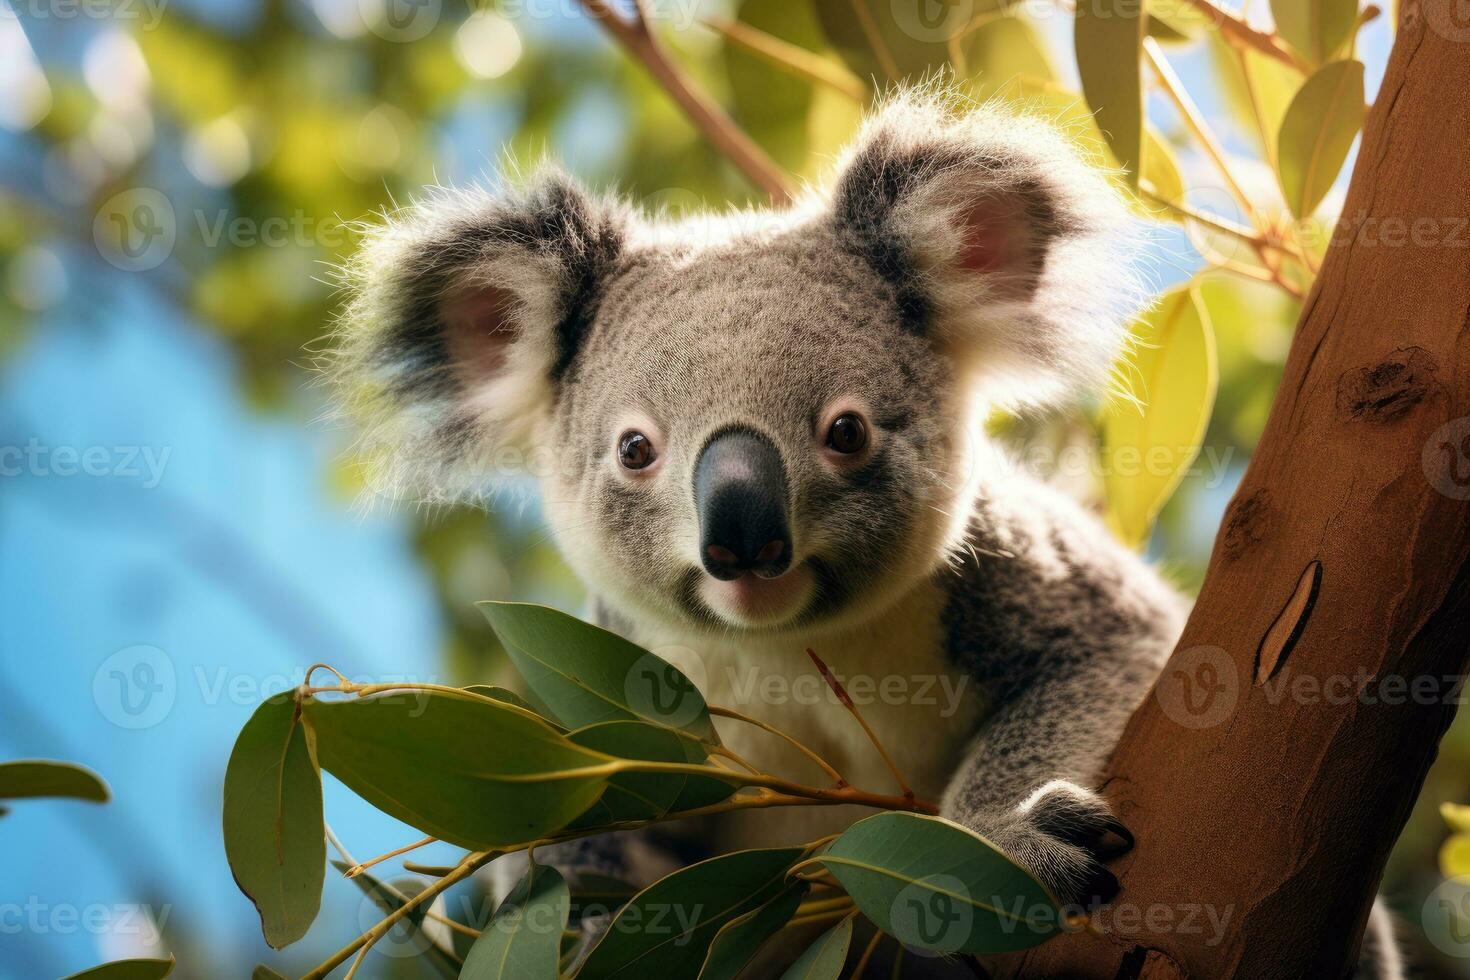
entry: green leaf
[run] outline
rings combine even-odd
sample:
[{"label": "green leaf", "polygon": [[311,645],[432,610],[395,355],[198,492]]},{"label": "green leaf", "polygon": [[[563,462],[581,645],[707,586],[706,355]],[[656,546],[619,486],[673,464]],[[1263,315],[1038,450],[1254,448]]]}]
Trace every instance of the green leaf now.
[{"label": "green leaf", "polygon": [[70,798],[102,803],[110,800],[110,792],[104,780],[92,770],[74,763],[44,760],[20,760],[0,764],[0,799],[41,798]]},{"label": "green leaf", "polygon": [[539,713],[527,700],[516,693],[506,688],[493,685],[470,685],[462,688],[467,692],[485,697],[518,707],[533,713]]},{"label": "green leaf", "polygon": [[[406,927],[411,932],[413,941],[420,945],[423,955],[439,974],[451,980],[459,974],[460,964],[457,958],[424,930],[429,904],[420,904],[409,911],[394,928]],[[388,885],[365,871],[349,879],[360,888],[385,916],[395,912],[425,887],[422,882],[410,879]],[[350,867],[345,861],[332,860],[333,867],[345,876]]]},{"label": "green leaf", "polygon": [[727,922],[714,937],[698,976],[700,980],[734,980],[755,956],[763,944],[789,922],[809,889],[807,882],[795,881],[765,903]]},{"label": "green leaf", "polygon": [[1183,479],[1197,455],[1209,421],[1219,379],[1213,331],[1199,292],[1191,283],[1167,292],[1157,307],[1134,323],[1131,362],[1123,368],[1137,404],[1113,403],[1103,420],[1104,476],[1111,524],[1121,539],[1136,549],[1144,545],[1157,515]]},{"label": "green leaf", "polygon": [[817,859],[831,871],[865,915],[884,931],[908,945],[945,953],[999,953],[1033,947],[1055,933],[1062,923],[1056,900],[1031,875],[982,838],[950,821],[912,813],[888,812],[868,817],[852,825]]},{"label": "green leaf", "polygon": [[114,961],[70,975],[63,980],[135,980],[160,980],[171,973],[175,965],[175,959],[171,956],[167,959],[133,959]]},{"label": "green leaf", "polygon": [[[692,775],[660,773],[625,773],[611,778],[603,797],[575,822],[573,826],[603,826],[621,821],[650,819],[670,812],[683,800],[707,800],[710,804],[726,799],[738,789],[737,785],[717,778]],[[617,758],[676,763],[703,764],[709,759],[703,743],[678,731],[638,721],[603,722],[573,731],[567,736],[572,742]],[[685,804],[681,809],[693,808]]]},{"label": "green leaf", "polygon": [[240,732],[226,767],[223,795],[223,833],[226,856],[238,887],[256,905],[267,944],[279,949],[303,937],[318,914],[326,862],[321,781],[309,733],[300,722],[295,691],[287,691],[262,702]]},{"label": "green leaf", "polygon": [[287,980],[283,975],[266,965],[260,964],[255,967],[251,974],[251,980]]},{"label": "green leaf", "polygon": [[618,912],[578,973],[578,980],[693,977],[697,975],[712,939],[726,923],[768,901],[784,888],[787,871],[807,852],[802,847],[738,851],[682,868],[641,891]]},{"label": "green leaf", "polygon": [[482,850],[533,840],[562,828],[600,797],[607,780],[585,770],[612,761],[606,756],[574,745],[541,720],[520,709],[468,695],[415,691],[332,702],[307,700],[304,714],[315,735],[320,764],[363,798],[385,812],[433,836],[469,849]]},{"label": "green leaf", "polygon": [[477,604],[506,648],[507,653],[537,697],[544,701],[558,719],[575,729],[605,721],[635,719],[684,730],[704,741],[714,741],[714,731],[705,700],[692,682],[671,665],[655,655],[613,633],[548,607],[525,603],[483,602]]},{"label": "green leaf", "polygon": [[463,980],[557,980],[562,934],[567,925],[570,906],[569,890],[561,875],[552,867],[533,864],[501,904],[472,947],[460,975]]},{"label": "green leaf", "polygon": [[1238,48],[1225,40],[1217,30],[1206,33],[1207,46],[1221,91],[1240,131],[1254,142],[1269,162],[1277,159],[1277,144],[1281,123],[1292,100],[1303,82],[1300,72],[1276,59],[1249,48]]},{"label": "green leaf", "polygon": [[815,941],[782,976],[782,980],[837,980],[845,963],[852,939],[852,917],[848,916],[840,921]]},{"label": "green leaf", "polygon": [[1179,43],[1197,39],[1215,27],[1211,18],[1187,0],[1145,0],[1144,6],[1148,19],[1147,32],[1162,43]]},{"label": "green leaf", "polygon": [[1293,214],[1299,218],[1311,216],[1333,185],[1365,118],[1363,64],[1356,61],[1339,61],[1328,64],[1310,77],[1294,98],[1282,122],[1278,144],[1278,172],[1285,199]]},{"label": "green leaf", "polygon": [[1440,814],[1452,831],[1459,833],[1470,833],[1470,806],[1449,802],[1445,802],[1440,805]]},{"label": "green leaf", "polygon": [[1095,0],[1076,5],[1074,37],[1077,64],[1085,96],[1114,155],[1124,169],[1130,186],[1135,186],[1143,155],[1144,103],[1140,66],[1144,21],[1139,4],[1134,0]]},{"label": "green leaf", "polygon": [[1271,0],[1271,8],[1278,32],[1302,55],[1318,64],[1330,61],[1342,50],[1354,32],[1358,17],[1359,0]]}]

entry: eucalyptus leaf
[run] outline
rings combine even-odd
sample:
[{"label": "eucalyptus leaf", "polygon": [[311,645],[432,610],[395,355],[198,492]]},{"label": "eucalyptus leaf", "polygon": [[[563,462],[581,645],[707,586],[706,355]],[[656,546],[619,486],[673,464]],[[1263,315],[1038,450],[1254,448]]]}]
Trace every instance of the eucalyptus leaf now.
[{"label": "eucalyptus leaf", "polygon": [[1441,846],[1438,857],[1441,873],[1448,878],[1470,878],[1470,834],[1456,833],[1447,838]]},{"label": "eucalyptus leaf", "polygon": [[114,961],[67,976],[64,980],[161,980],[172,972],[176,960],[171,956],[167,959],[140,958]]},{"label": "eucalyptus leaf", "polygon": [[226,768],[223,795],[223,834],[226,856],[237,884],[257,908],[266,942],[274,948],[281,948],[303,937],[318,914],[326,860],[321,780],[309,733],[300,720],[295,690],[271,696],[257,708],[238,736]]},{"label": "eucalyptus leaf", "polygon": [[251,975],[251,980],[287,980],[283,975],[266,965],[260,964],[253,969]]},{"label": "eucalyptus leaf", "polygon": [[[731,782],[711,777],[665,773],[625,773],[611,778],[602,798],[572,824],[576,827],[601,826],[623,821],[649,819],[667,814],[682,800],[708,800],[710,804],[727,798],[739,788]],[[624,720],[598,723],[571,732],[567,736],[572,742],[617,758],[675,763],[704,764],[709,756],[702,743],[678,731],[639,721]]]},{"label": "eucalyptus leaf", "polygon": [[1077,65],[1087,103],[1095,112],[1098,125],[1131,186],[1136,186],[1143,155],[1144,121],[1144,102],[1140,63],[1145,23],[1138,0],[1094,0],[1076,5],[1074,40]]},{"label": "eucalyptus leaf", "polygon": [[1366,113],[1364,101],[1364,65],[1356,61],[1337,61],[1327,65],[1311,76],[1294,98],[1282,122],[1278,144],[1278,172],[1285,199],[1293,214],[1299,218],[1310,217],[1333,186],[1355,138],[1362,127]]},{"label": "eucalyptus leaf", "polygon": [[1055,899],[1031,875],[987,841],[956,824],[940,818],[904,812],[884,812],[856,822],[817,859],[831,871],[866,916],[882,930],[909,946],[945,953],[999,953],[1031,948],[1057,932],[1063,920]]},{"label": "eucalyptus leaf", "polygon": [[563,931],[567,928],[570,905],[569,889],[561,874],[551,867],[533,864],[501,904],[472,947],[460,975],[465,980],[556,980]]},{"label": "eucalyptus leaf", "polygon": [[668,978],[697,976],[712,940],[725,924],[773,898],[785,888],[787,872],[807,851],[801,847],[737,851],[677,870],[635,895],[617,914],[578,972],[578,980],[606,980],[610,978]]},{"label": "eucalyptus leaf", "polygon": [[[1183,203],[1185,196],[1185,185],[1176,160],[1171,149],[1154,127],[1150,125],[1146,129],[1145,137],[1143,177],[1147,180],[1155,193],[1164,200],[1173,203]],[[1161,216],[1170,220],[1179,220],[1175,212],[1165,210]]]},{"label": "eucalyptus leaf", "polygon": [[1357,23],[1359,0],[1271,0],[1271,10],[1278,32],[1302,55],[1318,64],[1330,61],[1344,48],[1354,32]]},{"label": "eucalyptus leaf", "polygon": [[[394,929],[408,929],[411,933],[412,941],[422,949],[422,956],[440,976],[452,979],[459,974],[460,963],[456,957],[424,929],[429,905],[421,904],[412,909],[395,925]],[[369,873],[362,872],[350,878],[385,916],[395,912],[424,887],[422,883],[411,880],[393,884],[384,883]],[[345,861],[332,860],[332,866],[344,876],[350,867]]]},{"label": "eucalyptus leaf", "polygon": [[852,916],[844,918],[818,938],[783,974],[782,980],[837,980],[845,963],[851,943],[853,928]]},{"label": "eucalyptus leaf", "polygon": [[1136,549],[1144,545],[1160,510],[1173,494],[1197,456],[1209,422],[1218,385],[1218,365],[1212,324],[1198,289],[1189,283],[1166,293],[1157,306],[1134,323],[1132,349],[1122,373],[1128,379],[1135,402],[1116,401],[1103,419],[1104,482],[1107,493],[1109,522],[1123,541]]},{"label": "eucalyptus leaf", "polygon": [[0,799],[9,800],[25,798],[69,798],[102,803],[110,800],[110,791],[104,780],[92,770],[75,763],[46,760],[18,760],[0,764]]},{"label": "eucalyptus leaf", "polygon": [[1056,81],[1056,72],[1045,46],[1030,21],[1020,17],[1006,16],[987,21],[974,31],[969,39],[967,55],[969,74],[982,91],[978,94],[991,94],[1009,91],[1014,82],[1016,87]]},{"label": "eucalyptus leaf", "polygon": [[810,887],[805,881],[795,881],[761,905],[727,922],[718,932],[712,941],[698,976],[699,980],[734,980],[755,956],[763,944],[790,921]]},{"label": "eucalyptus leaf", "polygon": [[307,700],[303,714],[315,734],[320,764],[374,806],[430,835],[478,851],[537,839],[562,828],[593,803],[607,785],[604,777],[586,770],[612,761],[607,756],[576,746],[543,721],[520,709],[467,695],[414,691],[332,702]]},{"label": "eucalyptus leaf", "polygon": [[538,713],[534,707],[524,698],[518,694],[506,688],[494,685],[469,685],[462,689],[467,692],[489,698],[524,709],[533,713]]},{"label": "eucalyptus leaf", "polygon": [[1470,806],[1449,802],[1445,802],[1440,805],[1440,814],[1450,828],[1457,833],[1465,833],[1470,832]]},{"label": "eucalyptus leaf", "polygon": [[533,691],[562,722],[575,729],[606,721],[634,719],[682,729],[704,741],[714,741],[714,730],[705,701],[693,683],[669,663],[616,634],[551,608],[527,603],[483,602],[477,604],[506,648],[507,654]]}]

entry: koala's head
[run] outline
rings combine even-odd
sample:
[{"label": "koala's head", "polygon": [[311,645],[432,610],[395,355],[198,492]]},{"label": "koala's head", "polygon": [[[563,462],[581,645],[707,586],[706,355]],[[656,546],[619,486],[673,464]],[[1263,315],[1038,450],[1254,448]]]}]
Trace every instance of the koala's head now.
[{"label": "koala's head", "polygon": [[546,514],[565,557],[596,594],[624,615],[724,630],[800,628],[876,612],[937,568],[962,533],[970,500],[986,474],[974,451],[979,414],[991,405],[1046,404],[1107,378],[1138,296],[1125,254],[1129,219],[1111,186],[1046,125],[984,107],[956,117],[935,100],[909,95],[892,101],[865,125],[829,188],[782,212],[750,212],[676,225],[650,218],[611,198],[592,196],[560,173],[543,171],[518,192],[439,191],[373,230],[347,274],[351,291],[334,368],[366,429],[383,480],[436,500],[481,493],[494,477],[528,470],[539,477]]}]

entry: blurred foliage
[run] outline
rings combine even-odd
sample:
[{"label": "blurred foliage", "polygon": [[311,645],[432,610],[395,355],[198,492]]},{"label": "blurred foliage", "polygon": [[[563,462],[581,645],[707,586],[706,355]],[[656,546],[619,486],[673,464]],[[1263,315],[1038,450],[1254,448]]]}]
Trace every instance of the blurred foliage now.
[{"label": "blurred foliage", "polygon": [[[387,14],[389,0],[242,1],[229,5],[171,3],[155,21],[138,4],[82,24],[36,15],[36,8],[0,11],[0,125],[13,132],[0,157],[0,360],[19,350],[43,314],[74,304],[81,318],[99,316],[126,276],[230,345],[238,359],[241,390],[261,409],[311,422],[322,410],[309,367],[329,328],[334,302],[328,270],[354,248],[346,223],[410,198],[426,184],[493,173],[505,156],[526,164],[552,149],[590,183],[618,186],[649,207],[676,210],[753,203],[759,196],[686,120],[658,87],[569,3],[424,4],[433,16],[405,27]],[[964,23],[929,19],[883,0],[730,0],[700,5],[648,4],[672,55],[788,172],[810,180],[822,174],[859,119],[862,106],[836,85],[820,83],[697,22],[729,18],[796,47],[875,94],[896,79],[949,71],[977,98],[999,96],[1060,121],[1103,164],[1139,159],[1140,210],[1181,227],[1193,248],[1184,258],[1212,330],[1220,383],[1198,458],[1160,514],[1152,552],[1185,588],[1202,579],[1216,518],[1264,427],[1295,324],[1337,208],[1319,173],[1305,190],[1299,173],[1286,183],[1306,221],[1294,222],[1280,188],[1249,180],[1249,207],[1226,192],[1214,161],[1177,108],[1143,58],[1116,60],[1088,76],[1089,92],[1142,90],[1137,128],[1113,123],[1110,149],[1069,71],[1074,56],[1044,5],[977,0]],[[492,513],[450,508],[419,514],[413,543],[440,595],[448,631],[447,674],[460,682],[506,680],[507,666],[473,600],[510,596],[571,603],[579,589],[553,555],[546,537],[513,501]],[[1204,53],[1230,116],[1210,122],[1256,155],[1225,154],[1232,166],[1279,171],[1318,145],[1346,155],[1357,107],[1330,133],[1310,129],[1335,114],[1300,110],[1283,147],[1283,126],[1306,79],[1302,69],[1231,40],[1181,0],[1149,0],[1133,34],[1109,40],[1138,54],[1149,37],[1167,57]],[[1453,729],[1390,871],[1388,887],[1423,895],[1445,830],[1434,809],[1441,800],[1470,799],[1470,726]],[[1323,0],[1326,19],[1291,17],[1281,26],[1295,56],[1314,72],[1356,56],[1351,10]],[[1098,449],[1101,417],[1082,413],[1055,421],[1005,420],[998,427],[1020,444]],[[161,257],[136,248],[155,225],[139,224],[138,188],[161,194],[172,243]],[[1188,210],[1245,223],[1276,245],[1264,253]],[[326,478],[346,505],[362,488],[356,469],[344,460]],[[1102,479],[1086,473],[1074,483],[1099,505]]]}]

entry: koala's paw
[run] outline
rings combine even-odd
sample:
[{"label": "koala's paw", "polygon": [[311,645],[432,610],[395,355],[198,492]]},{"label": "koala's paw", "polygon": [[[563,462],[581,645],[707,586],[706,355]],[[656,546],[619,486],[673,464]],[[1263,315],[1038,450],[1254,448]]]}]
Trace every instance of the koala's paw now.
[{"label": "koala's paw", "polygon": [[1119,882],[1102,862],[1127,851],[1135,843],[1132,835],[1099,795],[1069,782],[1056,779],[1041,786],[1009,814],[1004,815],[985,836],[1034,874],[1061,902],[1089,907],[1109,901],[1118,892]]}]

